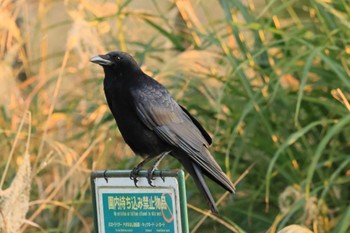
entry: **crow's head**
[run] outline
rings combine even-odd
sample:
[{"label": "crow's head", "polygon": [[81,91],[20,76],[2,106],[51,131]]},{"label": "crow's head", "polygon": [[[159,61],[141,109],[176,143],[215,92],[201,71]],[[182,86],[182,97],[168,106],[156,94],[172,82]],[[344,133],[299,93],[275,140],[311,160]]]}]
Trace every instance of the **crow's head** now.
[{"label": "crow's head", "polygon": [[117,72],[125,71],[138,70],[139,68],[138,64],[136,62],[132,57],[132,56],[124,52],[117,51],[113,51],[108,53],[104,55],[98,55],[91,58],[90,61],[97,64],[101,65],[104,69],[104,71],[109,70]]}]

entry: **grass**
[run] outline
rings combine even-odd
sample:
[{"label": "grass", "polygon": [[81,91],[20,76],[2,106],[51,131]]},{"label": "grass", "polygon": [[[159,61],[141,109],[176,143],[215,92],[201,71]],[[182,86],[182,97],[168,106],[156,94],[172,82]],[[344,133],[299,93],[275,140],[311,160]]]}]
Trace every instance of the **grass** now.
[{"label": "grass", "polygon": [[[130,169],[139,161],[123,141],[106,104],[102,87],[103,71],[87,61],[91,56],[118,49],[127,51],[134,55],[145,71],[167,86],[175,98],[189,109],[213,136],[214,142],[211,151],[219,163],[237,185],[237,194],[233,198],[208,180],[212,191],[219,203],[220,215],[216,217],[208,214],[201,198],[191,179],[186,179],[191,232],[276,232],[291,224],[303,225],[315,232],[348,232],[350,219],[349,197],[350,183],[350,103],[349,35],[350,11],[347,1],[297,0],[245,1],[232,0],[210,1],[152,1],[118,0],[114,2],[1,1],[0,52],[2,58],[0,64],[0,151],[0,228],[4,232],[91,232],[93,227],[89,176],[91,171],[101,169]],[[179,163],[168,157],[161,168],[180,168]]]}]

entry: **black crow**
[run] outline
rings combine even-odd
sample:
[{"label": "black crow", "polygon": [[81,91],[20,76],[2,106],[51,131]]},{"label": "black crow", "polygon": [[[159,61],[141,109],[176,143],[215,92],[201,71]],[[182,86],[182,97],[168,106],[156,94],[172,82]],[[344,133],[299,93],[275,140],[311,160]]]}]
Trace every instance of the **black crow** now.
[{"label": "black crow", "polygon": [[154,164],[148,171],[148,181],[151,186],[151,181],[154,170],[164,156],[169,153],[179,161],[193,178],[197,186],[201,193],[205,198],[210,208],[213,213],[218,213],[218,209],[205,181],[203,174],[207,176],[228,191],[234,193],[234,187],[231,181],[227,177],[208,150],[209,145],[212,143],[212,139],[196,119],[183,107],[176,102],[171,96],[165,87],[144,73],[134,59],[128,54],[123,52],[115,51],[103,55],[99,55],[91,58],[90,61],[102,66],[105,74],[104,85],[104,90],[109,107],[115,119],[121,133],[125,141],[137,155],[144,157],[144,159],[131,173],[131,178],[133,178],[136,186],[137,174],[144,164],[154,158],[157,158]]}]

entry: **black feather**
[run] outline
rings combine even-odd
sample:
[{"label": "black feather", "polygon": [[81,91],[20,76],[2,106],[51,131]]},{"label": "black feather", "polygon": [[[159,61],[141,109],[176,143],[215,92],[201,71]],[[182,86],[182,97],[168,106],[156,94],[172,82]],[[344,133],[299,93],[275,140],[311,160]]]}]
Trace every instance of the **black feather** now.
[{"label": "black feather", "polygon": [[206,200],[212,212],[217,213],[217,209],[213,198],[205,182],[203,175],[204,174],[230,192],[234,193],[234,187],[231,181],[227,177],[208,150],[208,148],[212,141],[211,137],[194,117],[183,107],[176,103],[164,86],[144,73],[129,54],[121,52],[111,52],[105,55],[101,55],[91,58],[92,62],[99,64],[103,67],[105,73],[104,86],[105,93],[108,104],[123,137],[125,141],[135,153],[144,156],[148,156],[155,157],[167,151],[171,151],[171,155],[180,161],[180,162],[193,178],[198,188]]}]

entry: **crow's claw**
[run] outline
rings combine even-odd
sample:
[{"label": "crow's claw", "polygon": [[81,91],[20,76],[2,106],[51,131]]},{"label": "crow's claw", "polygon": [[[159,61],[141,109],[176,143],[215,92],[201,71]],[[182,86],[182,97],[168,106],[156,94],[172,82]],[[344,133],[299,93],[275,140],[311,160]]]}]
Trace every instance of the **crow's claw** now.
[{"label": "crow's claw", "polygon": [[137,177],[134,177],[133,179],[135,187],[138,187],[137,183],[138,181]]},{"label": "crow's claw", "polygon": [[162,170],[160,170],[160,177],[163,181],[164,183],[165,181],[165,177],[163,175]]},{"label": "crow's claw", "polygon": [[106,183],[108,183],[108,179],[107,174],[106,174],[108,170],[105,170],[103,174],[104,180],[105,178]]},{"label": "crow's claw", "polygon": [[155,167],[150,167],[152,168],[148,169],[147,178],[147,180],[150,186],[154,187],[153,183],[152,185],[152,180],[155,180],[154,175]]},{"label": "crow's claw", "polygon": [[130,179],[134,181],[135,186],[138,187],[137,185],[138,179],[138,174],[140,170],[138,167],[135,167],[130,173]]}]

